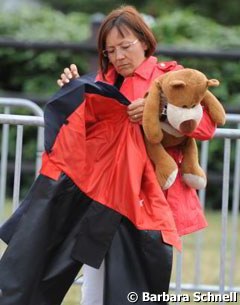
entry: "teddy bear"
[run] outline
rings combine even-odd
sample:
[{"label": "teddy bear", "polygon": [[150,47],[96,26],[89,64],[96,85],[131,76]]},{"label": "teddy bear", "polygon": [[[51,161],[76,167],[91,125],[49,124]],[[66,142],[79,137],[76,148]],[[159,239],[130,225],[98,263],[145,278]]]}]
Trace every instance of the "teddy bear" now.
[{"label": "teddy bear", "polygon": [[[208,79],[205,74],[195,69],[186,68],[179,70],[169,72],[155,79],[151,85],[149,90],[145,98],[145,105],[143,115],[143,128],[146,141],[145,141],[148,154],[154,165],[157,178],[160,185],[163,190],[168,189],[174,182],[180,169],[183,180],[188,186],[197,190],[205,188],[207,181],[206,176],[198,161],[198,148],[195,140],[187,136],[196,129],[203,115],[203,108],[205,108],[213,121],[218,125],[225,125],[225,111],[219,100],[207,89],[210,87],[215,87],[219,85],[219,81],[215,79]],[[165,149],[174,146],[181,147],[183,157],[179,168],[174,160]]]}]

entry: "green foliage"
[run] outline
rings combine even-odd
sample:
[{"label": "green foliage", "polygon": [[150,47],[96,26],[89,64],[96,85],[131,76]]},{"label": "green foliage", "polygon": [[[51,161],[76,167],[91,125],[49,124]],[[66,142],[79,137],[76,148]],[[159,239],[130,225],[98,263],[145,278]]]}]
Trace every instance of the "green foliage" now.
[{"label": "green foliage", "polygon": [[[240,27],[225,27],[216,23],[210,19],[198,16],[188,9],[186,10],[177,10],[167,14],[164,14],[157,18],[153,30],[158,41],[166,46],[166,45],[173,46],[179,49],[198,50],[210,51],[215,50],[238,50],[240,46],[240,42],[238,38],[240,33]],[[240,66],[240,61],[221,60],[206,58],[183,58],[179,61],[186,67],[190,67],[198,69],[202,71],[210,78],[217,78],[221,84],[218,88],[214,89],[214,93],[220,98],[227,108],[232,108],[239,103],[239,84],[240,78],[239,74]]]},{"label": "green foliage", "polygon": [[121,5],[132,5],[142,12],[156,17],[161,13],[171,14],[172,10],[178,9],[182,10],[188,8],[192,10],[196,15],[200,15],[211,18],[219,23],[227,25],[239,25],[239,0],[222,1],[216,0],[201,1],[195,0],[167,0],[169,1],[161,0],[130,0],[126,1],[116,0],[94,0],[90,1],[86,0],[41,0],[41,3],[50,5],[56,9],[65,13],[74,11],[77,12],[82,12],[92,14],[98,12],[107,13]]},{"label": "green foliage", "polygon": [[[88,69],[88,65],[87,54],[78,55],[70,50],[51,50],[43,51],[28,49],[24,50],[9,48],[0,48],[0,95],[2,95],[7,91],[15,94],[20,93],[26,96],[31,96],[48,99],[58,88],[56,80],[64,68],[73,62],[78,65],[80,73],[85,73]],[[0,35],[2,39],[12,39],[25,42],[38,41],[46,42],[53,41],[61,43],[68,42],[79,42],[87,39],[90,35],[89,16],[81,13],[71,13],[67,15],[53,10],[49,8],[40,8],[33,12],[32,9],[25,7],[23,10],[6,14],[0,11]],[[36,129],[31,127],[24,127],[24,136],[23,157],[24,167],[27,165],[34,170],[34,164],[36,148]],[[10,128],[9,143],[9,162],[14,165],[15,149],[16,127]],[[33,171],[24,173],[21,178],[22,182],[21,194],[26,194],[26,190],[30,187],[34,177]],[[18,109],[14,109],[14,114],[31,114],[25,110]],[[13,182],[13,175],[9,173],[8,179],[9,187]]]},{"label": "green foliage", "polygon": [[[64,68],[71,63],[77,64],[80,74],[88,72],[90,59],[89,54],[75,52],[71,50],[34,50],[30,49],[24,50],[9,48],[0,48],[0,96],[6,92],[21,93],[27,96],[37,96],[41,99],[48,99],[57,89],[56,80]],[[239,50],[240,44],[239,38],[240,34],[240,26],[228,27],[218,24],[212,20],[198,15],[191,9],[169,9],[176,1],[172,0],[167,2],[153,0],[147,8],[148,1],[128,1],[128,5],[135,3],[137,8],[145,6],[145,12],[153,12],[156,18],[153,30],[159,42],[165,46],[194,50]],[[25,41],[59,42],[59,44],[66,42],[82,42],[90,37],[90,16],[82,13],[84,9],[79,9],[74,12],[67,14],[45,7],[33,11],[27,8],[21,11],[6,14],[0,11],[0,34],[1,38],[15,39]],[[218,88],[211,90],[223,103],[228,112],[240,112],[239,103],[240,61],[220,60],[205,58],[176,58],[186,67],[196,68],[202,71],[210,78],[217,78],[221,84]],[[212,141],[209,156],[209,170],[221,174],[222,158],[216,159],[216,155],[222,155],[222,141]],[[25,142],[27,147],[24,153],[26,157],[34,159],[34,136],[31,131],[27,131]],[[101,5],[95,1],[91,1],[88,6],[88,10],[91,5],[103,8],[105,13],[116,6],[118,1],[101,1]],[[11,159],[14,154],[14,138],[15,132],[11,130],[10,149]],[[216,195],[218,191],[214,189],[213,201],[222,202]],[[175,58],[167,58],[160,55],[159,60],[172,60]],[[70,1],[79,3],[86,5],[85,1]],[[55,1],[60,5],[69,1]]]},{"label": "green foliage", "polygon": [[108,13],[112,10],[122,5],[132,5],[136,7],[141,7],[149,1],[145,0],[127,0],[129,1],[114,0],[108,1],[110,0],[90,0],[92,1],[86,0],[42,0],[41,2],[45,4],[49,4],[50,5],[56,9],[65,12],[79,11],[87,13],[92,14],[96,12],[99,12],[107,14]]},{"label": "green foliage", "polygon": [[39,41],[60,41],[64,42],[69,41],[81,41],[89,37],[89,19],[87,15],[82,13],[75,13],[73,12],[66,15],[59,11],[56,11],[48,7],[41,7],[33,12],[32,8],[24,7],[20,10],[6,13],[2,11],[0,13],[0,35],[3,37],[8,37],[20,40]]},{"label": "green foliage", "polygon": [[201,1],[193,0],[176,0],[175,3],[176,4],[182,8],[186,7],[190,7],[193,10],[198,14],[208,17],[217,21],[218,23],[230,25],[231,24],[239,24],[239,0],[222,1],[216,0]]},{"label": "green foliage", "polygon": [[[70,50],[50,50],[44,51],[28,49],[26,50],[16,50],[8,48],[0,50],[0,60],[1,64],[0,75],[0,89],[3,91],[10,91],[23,92],[27,94],[40,94],[47,97],[56,91],[56,79],[64,67],[74,62],[78,65],[80,73],[84,73],[88,68],[86,54],[82,54],[79,57]],[[67,42],[78,42],[86,40],[90,35],[89,17],[81,13],[71,13],[67,15],[49,8],[44,7],[38,9],[33,13],[31,9],[26,8],[16,12],[8,13],[0,12],[0,34],[1,38],[18,40],[18,41],[51,42],[56,42],[60,43]]]},{"label": "green foliage", "polygon": [[154,32],[159,42],[163,42],[164,44],[179,45],[186,47],[193,47],[199,49],[224,49],[239,48],[240,42],[238,38],[240,33],[240,26],[228,27],[218,24],[212,20],[201,16],[188,9],[180,10],[179,9],[171,12],[172,13],[167,12],[156,18],[156,24],[153,29]]}]

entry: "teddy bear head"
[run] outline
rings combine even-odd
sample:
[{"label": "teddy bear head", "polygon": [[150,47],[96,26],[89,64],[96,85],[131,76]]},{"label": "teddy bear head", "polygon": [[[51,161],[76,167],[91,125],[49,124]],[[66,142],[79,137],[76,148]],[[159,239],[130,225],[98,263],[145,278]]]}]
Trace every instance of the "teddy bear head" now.
[{"label": "teddy bear head", "polygon": [[159,84],[161,92],[163,92],[165,97],[168,102],[167,111],[168,122],[177,130],[184,133],[190,133],[196,128],[200,121],[203,113],[201,103],[206,93],[206,91],[209,87],[213,86],[215,87],[219,85],[219,81],[215,79],[209,79],[201,72],[197,70],[191,69],[184,69],[182,70],[174,71],[174,73],[168,73],[163,77],[158,79],[157,82]]},{"label": "teddy bear head", "polygon": [[159,77],[156,81],[163,92],[167,100],[174,106],[183,108],[188,109],[193,108],[201,102],[205,94],[208,87],[214,86],[215,87],[219,85],[219,81],[215,79],[209,79],[201,72],[197,70],[191,69],[183,69],[177,71],[166,73],[163,77]]},{"label": "teddy bear head", "polygon": [[[154,165],[156,176],[160,186],[164,189],[169,188],[174,182],[180,169],[182,180],[190,187],[196,189],[203,189],[206,185],[206,176],[198,161],[198,149],[195,141],[191,136],[192,131],[197,128],[203,115],[203,108],[216,125],[223,125],[225,122],[225,111],[223,107],[216,97],[207,88],[219,85],[219,81],[215,79],[208,79],[202,72],[192,69],[180,69],[182,70],[172,71],[160,76],[154,80],[145,99],[145,104],[143,114],[143,128],[145,136],[145,141],[148,154]],[[181,165],[179,168],[174,159],[164,150],[170,147],[177,147],[182,153]]]},{"label": "teddy bear head", "polygon": [[146,136],[153,143],[158,143],[161,139],[159,130],[165,126],[162,122],[160,125],[159,114],[161,117],[161,113],[165,113],[169,125],[181,133],[190,133],[198,126],[203,114],[203,107],[207,107],[210,116],[216,124],[224,124],[225,120],[225,112],[219,101],[208,90],[209,87],[215,87],[219,85],[219,81],[215,79],[209,79],[201,72],[197,70],[185,68],[180,70],[169,72],[155,79],[149,90],[146,100],[143,119],[143,124]]}]

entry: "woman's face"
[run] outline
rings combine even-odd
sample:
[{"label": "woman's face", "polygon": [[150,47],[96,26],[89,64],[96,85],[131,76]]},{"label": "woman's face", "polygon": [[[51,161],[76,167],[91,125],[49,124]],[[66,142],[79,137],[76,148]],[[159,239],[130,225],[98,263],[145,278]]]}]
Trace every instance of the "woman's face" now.
[{"label": "woman's face", "polygon": [[115,26],[109,33],[106,38],[106,54],[108,57],[109,61],[115,68],[118,73],[124,77],[131,76],[139,65],[145,60],[145,51],[147,47],[145,43],[138,40],[136,36],[129,30],[125,28],[123,32],[124,36],[123,37]]}]

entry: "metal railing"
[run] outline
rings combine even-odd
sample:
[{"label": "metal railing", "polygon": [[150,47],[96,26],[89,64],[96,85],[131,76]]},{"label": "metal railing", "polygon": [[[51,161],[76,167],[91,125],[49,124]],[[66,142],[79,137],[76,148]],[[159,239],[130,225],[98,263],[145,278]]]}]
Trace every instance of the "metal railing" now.
[{"label": "metal railing", "polygon": [[[194,279],[193,283],[183,283],[182,278],[183,268],[182,264],[184,252],[176,255],[176,278],[175,282],[171,282],[170,288],[176,294],[180,294],[184,291],[192,292],[197,291],[213,292],[220,293],[235,292],[240,293],[240,285],[234,285],[234,275],[237,271],[235,265],[237,254],[237,240],[238,220],[239,206],[240,172],[240,115],[235,115],[227,114],[227,122],[230,124],[235,124],[235,128],[227,128],[217,129],[214,138],[223,139],[224,145],[222,193],[221,236],[221,245],[219,253],[220,258],[219,275],[219,282],[213,285],[205,284],[201,284],[201,266],[202,246],[205,233],[201,232],[197,233],[195,241],[195,248]],[[27,116],[7,114],[0,114],[0,125],[15,125],[17,128],[15,165],[15,176],[13,190],[13,210],[19,205],[19,197],[21,166],[22,140],[23,126],[28,125],[35,126],[43,128],[43,118],[40,116]],[[229,191],[231,151],[231,147],[232,141],[235,141],[235,154],[232,205],[232,211],[231,246],[229,259],[226,257],[227,249],[227,228],[229,216]],[[201,164],[207,173],[209,141],[203,141],[201,148]],[[201,190],[199,194],[203,207],[205,206],[206,196],[205,190]],[[227,262],[229,265],[229,281],[226,280]],[[82,281],[76,281],[77,285]],[[218,304],[224,304],[223,301]]]},{"label": "metal railing", "polygon": [[[43,140],[44,136],[43,121],[43,111],[37,104],[32,101],[24,99],[14,98],[6,98],[0,97],[0,107],[2,108],[1,121],[3,125],[2,130],[1,152],[0,175],[0,215],[3,210],[4,203],[6,195],[7,173],[8,155],[9,143],[9,125],[13,125],[17,124],[17,136],[16,147],[15,160],[14,179],[13,202],[13,210],[17,207],[19,198],[20,186],[21,163],[22,153],[23,129],[23,125],[35,125],[38,129],[37,138],[36,161],[36,166],[35,168],[36,176],[41,164],[41,153],[43,150]],[[36,116],[26,116],[10,115],[12,110],[17,107],[27,110],[34,114]],[[19,120],[23,120],[22,124],[18,124]]]},{"label": "metal railing", "polygon": [[[238,285],[234,285],[234,275],[236,271],[237,243],[238,228],[239,206],[240,180],[240,115],[234,114],[227,114],[227,123],[231,125],[235,124],[235,129],[229,129],[225,128],[217,129],[214,138],[219,138],[224,140],[224,150],[222,190],[221,231],[220,260],[219,281],[219,285],[209,285],[201,284],[201,260],[204,235],[205,233],[201,231],[196,233],[195,244],[194,283],[182,283],[182,266],[184,251],[177,254],[176,262],[176,279],[175,283],[171,283],[171,289],[175,291],[176,294],[181,294],[182,291],[194,292],[197,291],[201,292],[204,291],[223,294],[223,293],[234,292],[240,293],[240,282]],[[234,164],[233,185],[232,208],[232,218],[230,255],[228,259],[226,258],[227,248],[227,233],[229,206],[230,171],[231,153],[231,143],[232,139],[236,141]],[[207,174],[209,143],[209,141],[203,141],[201,144],[201,149],[200,162],[202,167]],[[199,191],[200,200],[204,209],[206,200],[206,189]],[[226,281],[227,269],[227,262],[229,263],[228,282]],[[224,304],[224,302],[220,302],[219,304]],[[176,304],[180,304],[178,301]]]}]

